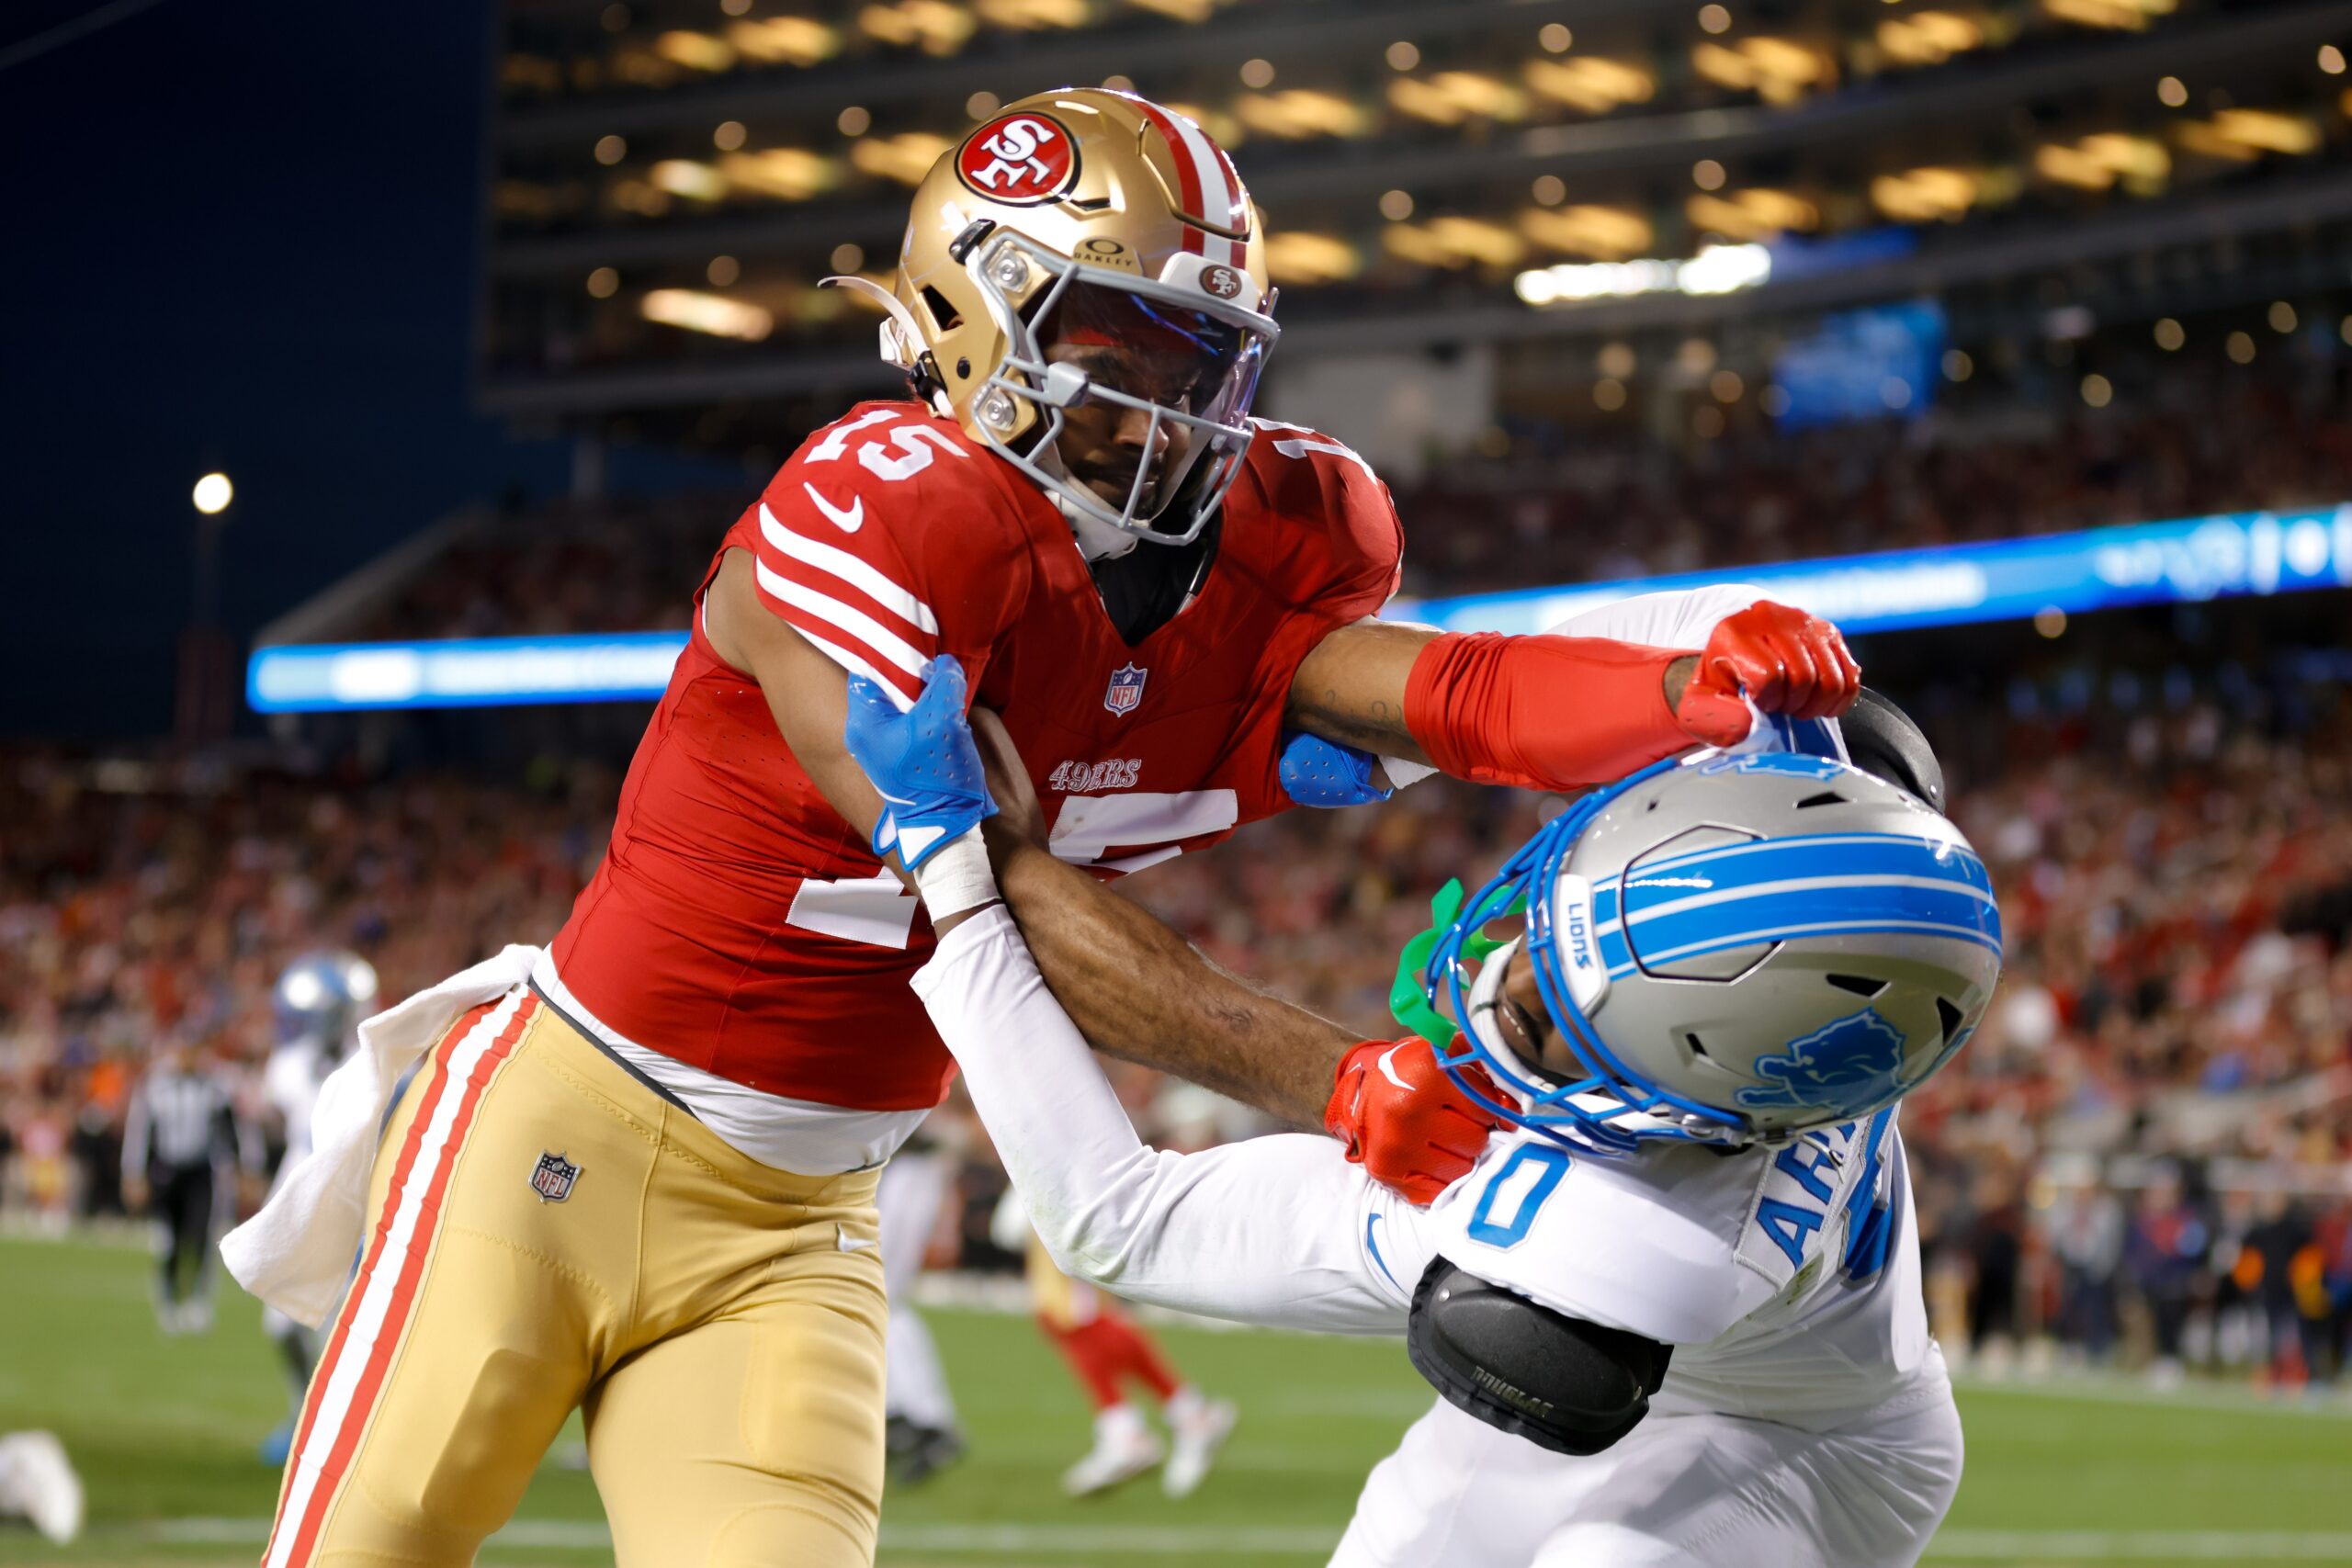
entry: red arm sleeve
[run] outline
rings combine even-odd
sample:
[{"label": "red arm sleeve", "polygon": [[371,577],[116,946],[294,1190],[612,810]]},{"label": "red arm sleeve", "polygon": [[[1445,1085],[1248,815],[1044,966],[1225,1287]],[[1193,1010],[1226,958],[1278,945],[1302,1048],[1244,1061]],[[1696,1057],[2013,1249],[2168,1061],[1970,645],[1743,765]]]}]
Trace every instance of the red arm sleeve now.
[{"label": "red arm sleeve", "polygon": [[1617,778],[1695,744],[1667,704],[1663,683],[1668,665],[1689,653],[1599,638],[1449,633],[1423,648],[1408,675],[1405,705],[1406,727],[1433,763],[1449,774],[1476,782],[1553,790],[1579,788]]}]

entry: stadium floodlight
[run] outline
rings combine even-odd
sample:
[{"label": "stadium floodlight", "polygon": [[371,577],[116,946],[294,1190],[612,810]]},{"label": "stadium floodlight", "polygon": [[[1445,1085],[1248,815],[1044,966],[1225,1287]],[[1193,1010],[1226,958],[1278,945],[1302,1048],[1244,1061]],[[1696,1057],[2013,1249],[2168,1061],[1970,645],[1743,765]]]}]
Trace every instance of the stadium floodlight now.
[{"label": "stadium floodlight", "polygon": [[1772,265],[1771,251],[1761,243],[1704,246],[1695,257],[1685,260],[1645,259],[1617,263],[1564,264],[1521,273],[1515,280],[1515,290],[1524,302],[1535,306],[1663,292],[1679,292],[1690,295],[1721,295],[1756,287],[1770,279]]},{"label": "stadium floodlight", "polygon": [[233,497],[233,485],[224,473],[215,471],[205,474],[198,480],[192,491],[193,504],[199,513],[208,516],[217,515],[227,508]]}]

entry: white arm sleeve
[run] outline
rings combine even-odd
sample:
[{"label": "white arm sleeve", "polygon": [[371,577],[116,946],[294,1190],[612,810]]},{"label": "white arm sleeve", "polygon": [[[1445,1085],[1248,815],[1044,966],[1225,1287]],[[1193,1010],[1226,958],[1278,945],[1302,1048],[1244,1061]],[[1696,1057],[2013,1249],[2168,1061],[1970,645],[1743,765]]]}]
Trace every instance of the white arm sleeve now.
[{"label": "white arm sleeve", "polygon": [[951,931],[912,982],[964,1073],[968,1091],[1045,1245],[1064,1271],[1130,1300],[1260,1325],[1355,1333],[1401,1334],[1412,1285],[1432,1254],[1424,1214],[1348,1163],[1336,1141],[1300,1134],[1258,1138],[1185,1156],[1143,1145],[1080,1034],[1046,987],[1008,911],[997,905]]},{"label": "white arm sleeve", "polygon": [[1549,634],[1575,637],[1602,637],[1666,649],[1703,649],[1720,622],[1770,595],[1751,585],[1727,583],[1686,590],[1666,591],[1632,596],[1591,608],[1545,628]]}]

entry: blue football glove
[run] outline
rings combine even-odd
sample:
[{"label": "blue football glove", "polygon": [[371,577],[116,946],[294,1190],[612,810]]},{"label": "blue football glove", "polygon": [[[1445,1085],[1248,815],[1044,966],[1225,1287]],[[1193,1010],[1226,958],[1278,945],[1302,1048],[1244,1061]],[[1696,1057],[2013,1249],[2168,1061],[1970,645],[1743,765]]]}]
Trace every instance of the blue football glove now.
[{"label": "blue football glove", "polygon": [[888,805],[870,843],[877,856],[897,850],[910,873],[998,810],[985,786],[983,765],[966,716],[967,685],[959,662],[952,655],[941,654],[923,667],[924,687],[914,705],[902,714],[880,683],[854,674],[850,677],[844,739],[847,750]]},{"label": "blue football glove", "polygon": [[1370,777],[1376,760],[1372,754],[1352,748],[1335,744],[1301,730],[1289,736],[1279,762],[1278,774],[1285,792],[1295,804],[1316,807],[1339,807],[1384,801],[1391,796],[1393,789],[1376,787]]}]

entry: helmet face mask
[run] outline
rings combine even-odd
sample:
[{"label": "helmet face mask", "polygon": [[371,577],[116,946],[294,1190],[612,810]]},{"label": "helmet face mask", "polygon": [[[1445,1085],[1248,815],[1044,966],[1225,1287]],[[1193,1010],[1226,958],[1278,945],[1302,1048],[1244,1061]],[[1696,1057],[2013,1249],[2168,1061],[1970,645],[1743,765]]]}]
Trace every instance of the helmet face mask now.
[{"label": "helmet face mask", "polygon": [[[1212,306],[1189,290],[1121,276],[1057,255],[1017,234],[1007,233],[977,249],[971,271],[1004,321],[1009,347],[974,400],[978,429],[1001,455],[1045,488],[1076,525],[1082,519],[1122,536],[1105,555],[1138,541],[1182,546],[1196,538],[1237,473],[1253,434],[1246,417],[1275,329],[1271,320],[1236,308]],[[1018,303],[1003,288],[1007,276],[1049,279]]]},{"label": "helmet face mask", "polygon": [[[1228,160],[1190,120],[1131,94],[1070,87],[1017,101],[942,155],[917,192],[898,269],[884,299],[883,356],[907,369],[934,409],[1035,481],[1063,513],[1089,559],[1123,555],[1143,541],[1179,546],[1199,537],[1237,472],[1252,436],[1248,413],[1263,361],[1277,336],[1258,216]],[[870,295],[884,293],[867,278],[839,279]]]},{"label": "helmet face mask", "polygon": [[[1464,1032],[1439,1057],[1469,1092],[1508,1121],[1587,1152],[1621,1153],[1658,1139],[1770,1145],[1869,1115],[1915,1089],[1959,1051],[1989,999],[1999,970],[1999,917],[1982,864],[1952,825],[1893,786],[1829,758],[1718,756],[1657,765],[1583,799],[1539,832],[1439,931],[1420,980],[1425,997],[1443,1000]],[[1497,950],[1482,928],[1523,908],[1525,933]]]}]

